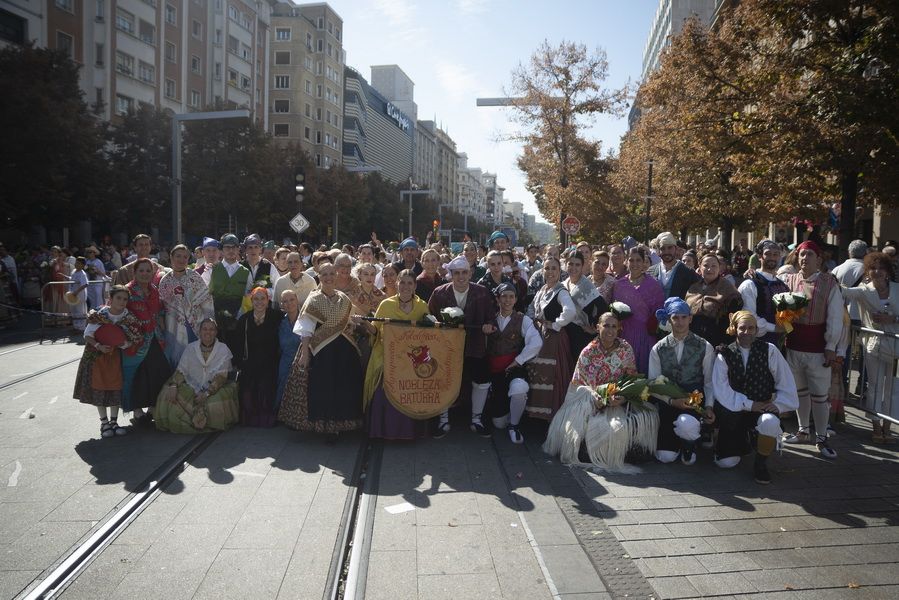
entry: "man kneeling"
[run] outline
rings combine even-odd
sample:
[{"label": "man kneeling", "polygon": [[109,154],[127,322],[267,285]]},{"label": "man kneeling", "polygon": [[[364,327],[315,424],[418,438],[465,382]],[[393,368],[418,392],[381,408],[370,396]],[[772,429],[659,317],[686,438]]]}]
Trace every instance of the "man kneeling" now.
[{"label": "man kneeling", "polygon": [[779,414],[798,408],[798,397],[795,382],[786,360],[774,345],[756,338],[758,331],[756,317],[750,311],[739,311],[731,315],[727,334],[736,336],[736,341],[722,349],[715,362],[713,370],[713,385],[715,397],[714,411],[719,432],[715,450],[716,454],[715,463],[721,468],[732,468],[740,462],[740,458],[751,450],[751,432],[754,427],[757,435],[754,475],[758,483],[767,484],[771,481],[766,462],[782,433]]}]

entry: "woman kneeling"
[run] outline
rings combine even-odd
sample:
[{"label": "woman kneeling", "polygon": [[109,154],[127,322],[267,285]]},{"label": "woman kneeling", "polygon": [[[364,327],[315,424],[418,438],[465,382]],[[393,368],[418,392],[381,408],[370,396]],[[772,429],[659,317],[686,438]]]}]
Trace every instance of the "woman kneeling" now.
[{"label": "woman kneeling", "polygon": [[156,405],[155,421],[158,429],[178,433],[193,433],[226,430],[238,421],[238,404],[236,384],[227,380],[231,365],[232,354],[225,344],[217,340],[218,329],[215,320],[208,318],[200,322],[199,340],[189,343],[179,361],[177,369],[160,392]]}]

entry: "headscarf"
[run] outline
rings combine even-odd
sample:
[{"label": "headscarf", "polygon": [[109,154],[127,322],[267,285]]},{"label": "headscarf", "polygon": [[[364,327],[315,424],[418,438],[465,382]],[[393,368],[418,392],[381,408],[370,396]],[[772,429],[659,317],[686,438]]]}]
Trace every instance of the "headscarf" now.
[{"label": "headscarf", "polygon": [[810,240],[806,240],[797,246],[796,251],[800,251],[804,249],[813,251],[818,257],[822,256],[822,250],[818,244]]},{"label": "headscarf", "polygon": [[740,321],[749,320],[757,327],[757,318],[752,312],[745,310],[741,310],[731,314],[729,318],[729,325],[726,331],[727,335],[735,336],[737,333],[737,326]]},{"label": "headscarf", "polygon": [[464,256],[461,255],[456,257],[449,262],[442,265],[443,268],[449,272],[456,270],[470,270],[471,266],[467,260]]},{"label": "headscarf", "polygon": [[487,242],[488,247],[491,247],[496,240],[502,238],[508,240],[508,236],[504,232],[497,230],[492,233],[488,239]]},{"label": "headscarf", "polygon": [[671,297],[666,299],[662,308],[656,311],[656,317],[659,324],[664,325],[668,322],[669,318],[674,315],[690,315],[691,311],[689,306],[685,301],[678,297]]},{"label": "headscarf", "polygon": [[410,237],[403,240],[399,245],[399,249],[402,250],[406,248],[411,248],[416,249],[419,247],[415,239]]},{"label": "headscarf", "polygon": [[494,291],[495,296],[499,297],[506,292],[511,292],[515,293],[516,297],[518,296],[517,288],[513,284],[505,282],[497,286]]}]

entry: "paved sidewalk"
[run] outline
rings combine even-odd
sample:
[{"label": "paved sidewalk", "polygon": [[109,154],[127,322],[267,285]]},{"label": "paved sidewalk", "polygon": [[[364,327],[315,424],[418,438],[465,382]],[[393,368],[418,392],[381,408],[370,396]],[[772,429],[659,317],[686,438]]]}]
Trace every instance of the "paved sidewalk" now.
[{"label": "paved sidewalk", "polygon": [[774,483],[764,486],[754,483],[750,457],[733,470],[721,470],[711,463],[710,451],[703,451],[694,467],[646,463],[642,474],[632,476],[600,474],[572,469],[625,549],[662,598],[739,597],[834,599],[883,599],[899,597],[899,462],[898,448],[870,445],[870,423],[850,408],[849,421],[830,442],[840,456],[834,463],[818,457],[813,445],[786,446],[782,456],[769,458]]},{"label": "paved sidewalk", "polygon": [[337,445],[326,445],[322,436],[303,434],[280,427],[273,429],[235,428],[219,436],[86,570],[65,592],[62,598],[164,598],[171,600],[194,598],[257,600],[272,598],[320,600],[323,595],[346,496],[353,488],[349,487],[361,435],[343,436]]}]

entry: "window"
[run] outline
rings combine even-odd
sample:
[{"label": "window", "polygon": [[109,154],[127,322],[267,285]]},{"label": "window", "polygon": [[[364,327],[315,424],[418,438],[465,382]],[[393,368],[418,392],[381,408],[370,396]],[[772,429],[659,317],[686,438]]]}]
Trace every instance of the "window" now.
[{"label": "window", "polygon": [[141,20],[140,23],[140,31],[139,35],[140,39],[146,43],[150,44],[155,46],[156,30],[155,26],[145,21]]},{"label": "window", "polygon": [[74,4],[73,0],[55,0],[55,5],[62,10],[69,12],[74,14]]},{"label": "window", "polygon": [[274,137],[289,137],[289,124],[273,124],[273,133]]},{"label": "window", "polygon": [[335,29],[335,36],[337,40],[341,40],[341,33],[340,29]]},{"label": "window", "polygon": [[307,32],[306,37],[306,45],[309,50],[313,50],[313,38],[312,34]]},{"label": "window", "polygon": [[310,138],[311,132],[309,127],[304,127],[304,138],[307,140],[311,139]]},{"label": "window", "polygon": [[325,137],[324,135],[325,140],[325,144],[329,146],[331,145],[331,137],[329,133],[325,133]]},{"label": "window", "polygon": [[147,83],[155,84],[155,66],[141,61],[139,63],[139,79]]},{"label": "window", "polygon": [[322,134],[320,130],[315,131],[315,143],[317,144],[321,144],[322,142]]},{"label": "window", "polygon": [[251,82],[249,78],[241,74],[240,83],[240,88],[244,91],[249,92],[251,86]]},{"label": "window", "polygon": [[116,55],[116,71],[127,76],[133,76],[134,72],[134,58],[117,50]]},{"label": "window", "polygon": [[157,0],[141,0],[146,4],[147,4],[152,7],[156,8],[157,6]]},{"label": "window", "polygon": [[94,110],[95,114],[100,114],[101,111],[104,104],[104,92],[103,88],[95,88],[95,97]]},{"label": "window", "polygon": [[318,75],[322,75],[323,71],[323,62],[321,61],[317,61],[316,68],[316,72]]},{"label": "window", "polygon": [[306,93],[311,95],[312,93],[312,85],[310,81],[309,80],[305,80],[305,86],[304,88]]},{"label": "window", "polygon": [[228,48],[227,46],[228,51],[234,54],[238,54],[240,44],[238,39],[236,37],[229,35],[228,40]]},{"label": "window", "polygon": [[95,65],[101,68],[104,64],[104,60],[105,48],[103,43],[95,43]]},{"label": "window", "polygon": [[240,14],[236,7],[232,5],[228,5],[228,12],[229,18],[230,18],[238,22],[240,18]]},{"label": "window", "polygon": [[121,9],[117,9],[116,16],[116,27],[121,30],[134,35],[135,29],[135,19],[134,15]]},{"label": "window", "polygon": [[74,39],[71,35],[57,31],[57,49],[63,51],[68,57],[73,58]]},{"label": "window", "polygon": [[305,107],[304,112],[305,116],[311,118],[311,106],[309,103],[305,103]]},{"label": "window", "polygon": [[317,43],[318,52],[323,52],[324,48],[324,43],[322,39],[319,39]]},{"label": "window", "polygon": [[330,166],[330,157],[329,157],[326,155],[325,154],[323,161],[324,159],[324,166],[326,167]]},{"label": "window", "polygon": [[277,75],[274,77],[275,89],[289,89],[290,85],[290,77],[283,75]]},{"label": "window", "polygon": [[274,113],[290,113],[290,104],[289,100],[274,100]]},{"label": "window", "polygon": [[234,70],[229,68],[228,73],[228,83],[236,87],[238,83],[239,74]]},{"label": "window", "polygon": [[176,62],[176,46],[172,43],[167,41],[165,44],[165,57],[166,61],[171,62]]},{"label": "window", "polygon": [[323,90],[323,86],[320,84],[319,83],[316,87],[316,91],[317,97],[321,98],[322,96]]},{"label": "window", "polygon": [[177,19],[177,12],[175,7],[167,3],[165,6],[165,22],[172,25],[176,25]]},{"label": "window", "polygon": [[306,69],[312,72],[312,68],[313,62],[311,58],[312,57],[307,56],[304,59],[304,64]]},{"label": "window", "polygon": [[317,22],[317,29],[321,30],[324,26],[324,21],[323,17],[318,17]]},{"label": "window", "polygon": [[322,158],[320,154],[316,154],[315,157],[316,166],[320,167],[322,166],[322,162],[321,158]]},{"label": "window", "polygon": [[191,69],[193,73],[202,74],[202,63],[200,57],[195,55],[191,55]]},{"label": "window", "polygon": [[223,37],[223,33],[221,29],[216,29],[215,32],[214,44],[220,46],[222,43]]},{"label": "window", "polygon": [[316,120],[321,121],[322,117],[322,109],[319,107],[317,107],[316,110]]},{"label": "window", "polygon": [[174,99],[176,92],[176,84],[174,80],[170,79],[165,79],[164,91],[165,97]]},{"label": "window", "polygon": [[222,63],[218,62],[216,62],[214,66],[214,79],[217,80],[221,80],[222,76]]},{"label": "window", "polygon": [[291,37],[291,28],[282,28],[278,27],[280,28],[276,28],[276,41],[290,41]]},{"label": "window", "polygon": [[290,65],[291,52],[275,52],[275,65]]},{"label": "window", "polygon": [[333,34],[333,30],[334,30],[332,22],[328,21],[327,26],[327,28],[328,32]]},{"label": "window", "polygon": [[128,97],[117,93],[116,98],[116,113],[120,115],[126,115],[133,110],[133,98]]},{"label": "window", "polygon": [[241,44],[240,55],[244,60],[249,61],[251,60],[252,51],[250,47],[244,44]]},{"label": "window", "polygon": [[331,111],[329,110],[327,111],[326,112],[326,121],[329,125],[331,122]]},{"label": "window", "polygon": [[103,22],[105,15],[105,0],[97,0],[96,4],[95,19],[99,22]]},{"label": "window", "polygon": [[328,43],[327,46],[327,54],[330,58],[333,54],[333,48],[331,43]]},{"label": "window", "polygon": [[197,90],[191,90],[190,96],[190,100],[189,105],[193,107],[200,107],[202,102],[200,92]]},{"label": "window", "polygon": [[197,39],[202,40],[203,36],[203,26],[201,22],[197,20],[192,20],[192,36]]}]

